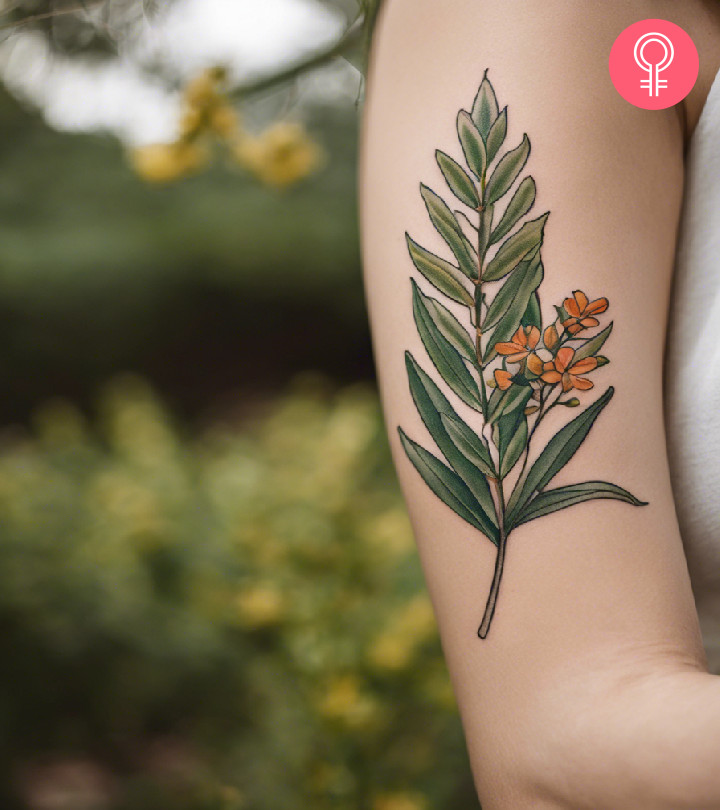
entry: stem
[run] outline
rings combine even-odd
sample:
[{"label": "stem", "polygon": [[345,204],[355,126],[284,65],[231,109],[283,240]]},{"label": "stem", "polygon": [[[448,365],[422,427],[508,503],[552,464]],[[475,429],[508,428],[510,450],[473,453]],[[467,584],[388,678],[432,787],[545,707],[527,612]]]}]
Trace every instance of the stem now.
[{"label": "stem", "polygon": [[498,479],[492,479],[497,499],[496,509],[499,527],[498,551],[496,557],[494,574],[482,621],[478,630],[478,636],[483,639],[487,636],[495,610],[504,565],[507,537],[505,532],[504,519],[505,506],[502,481]]},{"label": "stem", "polygon": [[299,61],[283,70],[234,88],[228,95],[243,98],[264,91],[296,78],[311,69],[319,67],[342,55],[348,50],[357,45],[362,40],[364,18],[360,18],[351,25],[337,42]]}]

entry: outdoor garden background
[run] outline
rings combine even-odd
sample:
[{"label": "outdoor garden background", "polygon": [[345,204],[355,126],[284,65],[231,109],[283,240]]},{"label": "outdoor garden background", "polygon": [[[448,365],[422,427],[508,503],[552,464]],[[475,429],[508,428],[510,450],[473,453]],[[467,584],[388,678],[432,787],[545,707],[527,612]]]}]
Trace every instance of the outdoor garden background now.
[{"label": "outdoor garden background", "polygon": [[362,287],[356,217],[356,143],[362,95],[363,47],[372,10],[349,0],[177,0],[173,2],[4,0],[0,4],[0,542],[0,805],[5,810],[463,810],[476,806],[462,735],[409,525],[390,460],[375,387]]}]

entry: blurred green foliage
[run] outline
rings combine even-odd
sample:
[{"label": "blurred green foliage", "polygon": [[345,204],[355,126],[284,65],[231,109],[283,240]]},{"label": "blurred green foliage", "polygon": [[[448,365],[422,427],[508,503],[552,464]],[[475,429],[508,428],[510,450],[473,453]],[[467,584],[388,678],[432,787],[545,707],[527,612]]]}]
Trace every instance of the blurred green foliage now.
[{"label": "blurred green foliage", "polygon": [[5,653],[0,664],[0,740],[6,754],[2,808],[150,810],[193,808],[429,810],[472,807],[476,801],[464,760],[462,735],[410,529],[390,460],[376,394],[363,383],[335,390],[314,376],[299,379],[290,393],[244,427],[217,423],[197,437],[186,436],[141,378],[125,376],[106,386],[93,425],[65,399],[52,400],[36,412],[31,431],[7,431],[0,447],[0,617]]},{"label": "blurred green foliage", "polygon": [[[206,173],[165,187],[150,186],[133,174],[117,141],[109,136],[53,132],[40,118],[0,92],[0,309],[0,384],[14,395],[0,400],[0,421],[24,418],[30,408],[44,397],[60,393],[84,402],[109,375],[130,368],[144,373],[190,415],[201,411],[215,397],[234,394],[239,378],[277,390],[299,368],[320,368],[338,380],[372,374],[359,259],[355,187],[356,111],[349,100],[346,107],[318,107],[313,114],[312,133],[328,152],[327,166],[302,184],[282,192],[262,187],[222,162]],[[302,334],[302,340],[287,340],[288,334]]]}]

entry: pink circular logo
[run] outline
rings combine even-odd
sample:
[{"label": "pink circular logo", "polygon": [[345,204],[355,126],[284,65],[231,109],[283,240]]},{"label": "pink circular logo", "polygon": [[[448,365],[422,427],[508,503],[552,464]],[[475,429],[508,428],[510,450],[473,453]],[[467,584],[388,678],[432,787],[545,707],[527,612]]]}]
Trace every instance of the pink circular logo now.
[{"label": "pink circular logo", "polygon": [[690,36],[678,25],[663,19],[645,19],[631,25],[622,31],[613,44],[609,58],[609,70],[612,82],[622,97],[635,106],[644,109],[658,110],[670,107],[682,101],[692,89],[698,76],[699,66],[698,52]]}]

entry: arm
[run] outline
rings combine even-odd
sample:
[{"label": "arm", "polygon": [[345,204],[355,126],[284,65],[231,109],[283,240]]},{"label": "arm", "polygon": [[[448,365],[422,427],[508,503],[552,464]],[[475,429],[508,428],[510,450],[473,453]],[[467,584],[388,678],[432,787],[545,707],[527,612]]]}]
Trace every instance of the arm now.
[{"label": "arm", "polygon": [[[483,808],[694,808],[720,808],[720,684],[706,669],[667,470],[662,407],[662,365],[666,318],[683,181],[683,119],[675,109],[651,113],[634,108],[617,95],[607,76],[607,54],[618,32],[640,18],[673,15],[671,5],[637,1],[575,4],[553,0],[458,0],[441,6],[431,0],[388,0],[377,29],[368,87],[361,153],[361,216],[367,293],[382,395],[393,449],[465,728],[473,771]],[[486,68],[500,108],[507,106],[507,135],[485,177],[468,144],[474,176],[457,138],[456,115],[463,108],[483,130],[471,107]],[[494,226],[525,175],[534,178],[535,203],[516,224],[536,222],[523,260],[499,280],[494,256],[504,241],[488,247],[482,228]],[[523,271],[539,297],[539,313],[520,290],[510,300],[523,310],[521,324],[531,352],[510,354],[517,332],[500,335],[488,311],[503,284]],[[505,471],[493,428],[492,410],[506,384],[531,387],[518,421],[503,415],[507,437],[525,429],[516,463]],[[531,141],[530,156],[489,222],[487,184],[500,156],[521,144],[525,132]],[[589,414],[574,451],[550,464],[544,478],[534,466],[559,431],[582,413]],[[617,488],[584,500],[572,489],[573,506],[543,510],[559,487],[599,480]],[[592,382],[561,390],[565,371],[573,372],[573,356],[613,320],[612,334],[574,374]],[[471,249],[428,217],[447,217],[421,183],[470,217],[458,217]],[[574,333],[572,290],[586,291],[600,324]],[[441,278],[423,248],[446,260],[461,290]],[[463,164],[472,186],[435,149]],[[556,320],[561,346],[544,330]],[[447,339],[430,350],[435,328]],[[454,175],[455,196],[442,175]]]}]

